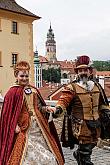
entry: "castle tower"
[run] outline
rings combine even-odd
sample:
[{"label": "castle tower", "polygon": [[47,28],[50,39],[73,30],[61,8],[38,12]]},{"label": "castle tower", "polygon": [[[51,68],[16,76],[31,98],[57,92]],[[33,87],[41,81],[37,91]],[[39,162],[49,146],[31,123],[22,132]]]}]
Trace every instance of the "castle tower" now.
[{"label": "castle tower", "polygon": [[39,88],[42,87],[42,69],[38,55],[38,51],[36,50],[34,54],[34,62],[35,76],[35,87]]},{"label": "castle tower", "polygon": [[54,35],[53,31],[51,27],[51,23],[50,26],[50,27],[47,34],[46,48],[46,57],[48,60],[49,61],[57,61],[56,54],[56,41],[54,39]]}]

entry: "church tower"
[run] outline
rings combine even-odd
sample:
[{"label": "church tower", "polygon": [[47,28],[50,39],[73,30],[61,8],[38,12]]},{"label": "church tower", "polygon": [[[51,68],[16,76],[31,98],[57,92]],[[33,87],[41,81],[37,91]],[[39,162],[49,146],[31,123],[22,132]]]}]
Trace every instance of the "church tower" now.
[{"label": "church tower", "polygon": [[56,41],[54,39],[54,35],[53,31],[51,27],[51,23],[50,26],[50,27],[47,34],[46,48],[46,57],[48,61],[57,61],[56,54]]}]

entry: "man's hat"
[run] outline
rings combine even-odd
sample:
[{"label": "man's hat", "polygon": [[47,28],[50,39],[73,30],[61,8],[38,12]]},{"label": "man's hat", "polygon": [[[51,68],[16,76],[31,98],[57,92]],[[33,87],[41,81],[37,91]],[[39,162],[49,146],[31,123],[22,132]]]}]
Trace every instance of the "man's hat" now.
[{"label": "man's hat", "polygon": [[74,69],[77,74],[77,70],[81,68],[82,69],[83,68],[87,68],[92,69],[92,67],[90,65],[90,58],[88,56],[84,55],[77,57],[76,63],[76,67]]}]

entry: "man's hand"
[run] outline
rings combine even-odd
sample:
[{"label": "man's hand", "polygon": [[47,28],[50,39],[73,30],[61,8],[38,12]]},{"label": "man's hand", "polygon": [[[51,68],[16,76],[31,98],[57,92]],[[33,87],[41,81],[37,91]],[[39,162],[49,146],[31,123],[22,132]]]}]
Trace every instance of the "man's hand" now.
[{"label": "man's hand", "polygon": [[56,118],[62,115],[60,114],[63,114],[63,111],[61,107],[54,107],[48,106],[47,105],[46,110],[48,113],[52,113],[53,118]]},{"label": "man's hand", "polygon": [[21,130],[19,126],[18,127],[18,123],[15,130],[15,133],[19,133]]}]

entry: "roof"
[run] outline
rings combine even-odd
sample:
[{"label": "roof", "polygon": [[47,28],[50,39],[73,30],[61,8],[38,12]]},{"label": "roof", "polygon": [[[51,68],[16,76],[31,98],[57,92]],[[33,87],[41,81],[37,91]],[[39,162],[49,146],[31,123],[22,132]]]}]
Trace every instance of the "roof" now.
[{"label": "roof", "polygon": [[60,65],[59,61],[49,61],[48,64],[51,65]]},{"label": "roof", "polygon": [[40,63],[47,63],[48,61],[46,58],[46,57],[39,55],[38,58],[39,56]]},{"label": "roof", "polygon": [[59,61],[60,64],[62,69],[65,68],[63,69],[74,68],[75,66],[75,62],[71,61],[64,60],[66,61]]},{"label": "roof", "polygon": [[110,77],[110,71],[96,71],[96,75],[99,76]]},{"label": "roof", "polygon": [[49,99],[54,100],[59,100],[60,97],[62,93],[62,90],[65,86],[65,84],[62,85],[62,83],[57,89],[50,93],[50,95],[48,97]]},{"label": "roof", "polygon": [[50,84],[49,86],[46,86],[39,88],[39,90],[44,100],[49,100],[49,98],[50,94],[54,92],[54,90],[55,92],[57,88],[58,90],[59,86],[55,86],[54,84]]},{"label": "roof", "polygon": [[47,62],[49,66],[50,64],[53,65],[60,65],[61,69],[63,70],[67,69],[65,70],[74,69],[75,65],[75,62],[73,61],[66,61],[68,60],[62,61],[48,61],[46,57],[40,55],[39,58],[41,63],[43,63]]},{"label": "roof", "polygon": [[39,19],[40,19],[40,17],[36,15],[25,9],[19,5],[17,4],[15,0],[0,0],[0,9],[5,10],[12,12],[18,13],[24,15],[25,15]]},{"label": "roof", "polygon": [[110,85],[108,86],[109,85],[105,85],[104,89],[105,88],[104,90],[107,97],[108,98],[110,98]]},{"label": "roof", "polygon": [[71,71],[67,74],[75,74],[75,72],[73,68],[69,70]]},{"label": "roof", "polygon": [[110,98],[110,79],[105,79],[104,86],[104,90],[107,97],[108,98]]}]

